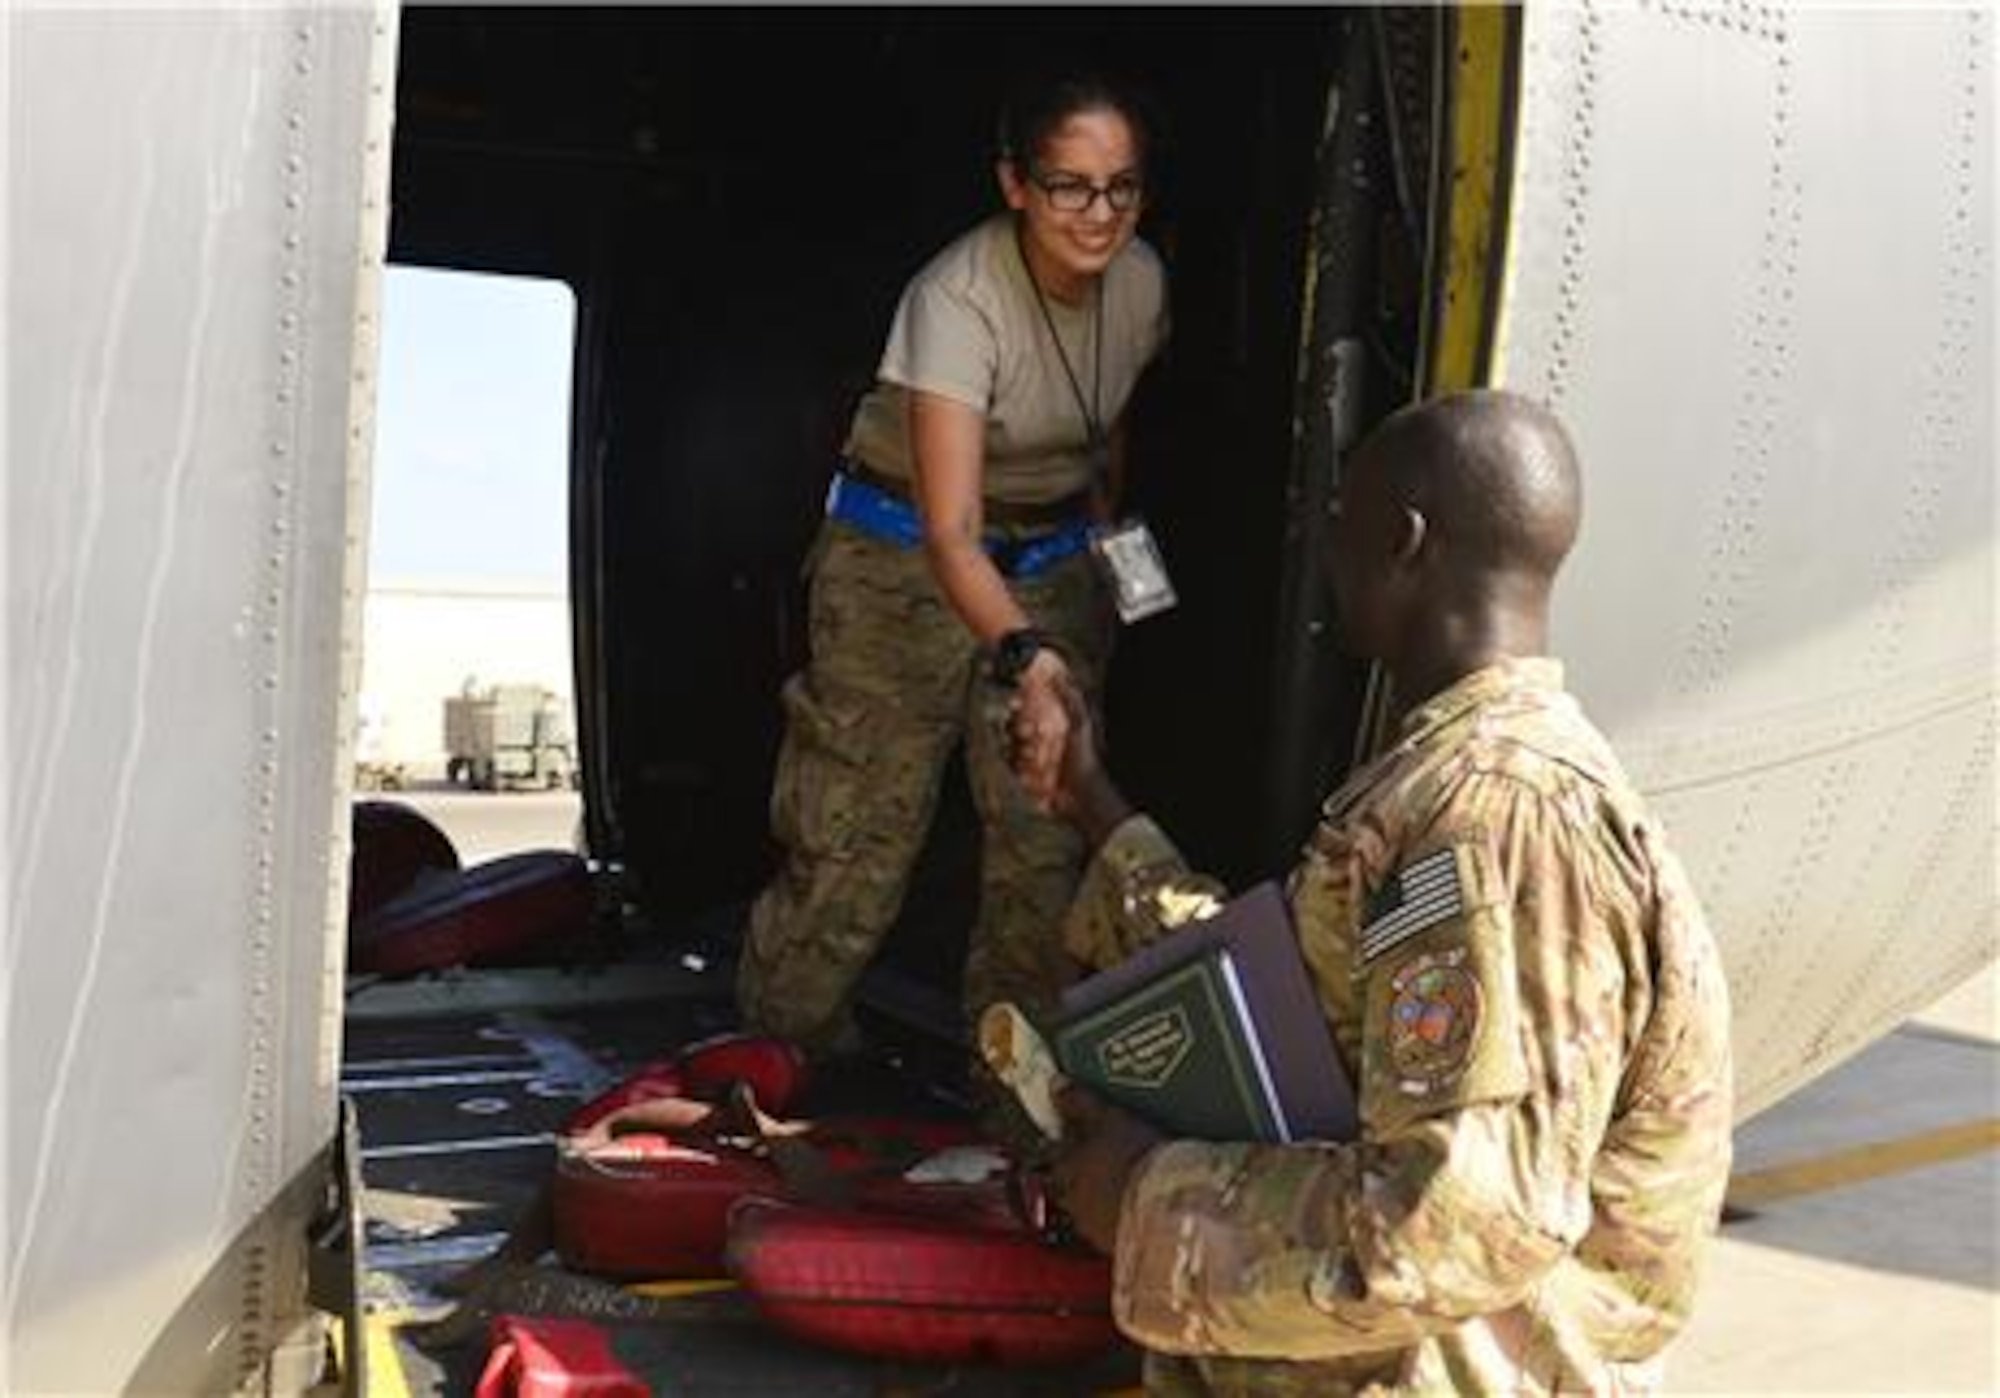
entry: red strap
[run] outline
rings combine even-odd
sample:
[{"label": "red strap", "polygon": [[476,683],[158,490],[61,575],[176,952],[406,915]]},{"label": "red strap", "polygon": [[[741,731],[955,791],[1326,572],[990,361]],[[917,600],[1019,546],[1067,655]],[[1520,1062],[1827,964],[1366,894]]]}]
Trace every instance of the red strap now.
[{"label": "red strap", "polygon": [[490,1353],[475,1390],[475,1398],[651,1398],[651,1388],[617,1361],[604,1328],[588,1321],[567,1318],[502,1315],[494,1318]]}]

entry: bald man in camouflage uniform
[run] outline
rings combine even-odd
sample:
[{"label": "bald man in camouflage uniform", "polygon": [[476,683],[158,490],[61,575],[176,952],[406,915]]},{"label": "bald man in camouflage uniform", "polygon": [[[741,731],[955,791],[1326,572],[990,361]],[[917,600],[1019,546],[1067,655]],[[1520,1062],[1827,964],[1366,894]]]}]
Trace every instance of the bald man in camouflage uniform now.
[{"label": "bald man in camouflage uniform", "polygon": [[[1361,1099],[1361,1139],[1349,1144],[1250,1145],[1163,1140],[1137,1120],[1071,1088],[1056,1182],[1081,1231],[1115,1254],[1116,1312],[1122,1329],[1149,1349],[1147,1391],[1171,1394],[1517,1393],[1643,1391],[1659,1387],[1664,1352],[1689,1315],[1701,1252],[1718,1219],[1731,1153],[1727,998],[1717,953],[1689,884],[1611,752],[1563,689],[1560,665],[1545,657],[1548,589],[1577,529],[1579,491],[1569,443],[1552,417],[1518,397],[1474,393],[1409,410],[1389,422],[1350,462],[1329,556],[1347,641],[1386,662],[1400,693],[1416,696],[1391,749],[1332,796],[1288,891],[1307,964]],[[1088,730],[1071,740],[1052,797],[1099,847],[1066,931],[1072,952],[1093,964],[1111,964],[1176,920],[1204,888],[1154,824],[1130,811],[1101,771]]]}]

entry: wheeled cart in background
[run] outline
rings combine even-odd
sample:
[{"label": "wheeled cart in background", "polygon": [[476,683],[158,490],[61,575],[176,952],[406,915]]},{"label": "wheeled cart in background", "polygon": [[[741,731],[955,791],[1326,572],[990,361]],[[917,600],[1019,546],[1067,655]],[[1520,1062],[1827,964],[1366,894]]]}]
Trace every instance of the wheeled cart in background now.
[{"label": "wheeled cart in background", "polygon": [[444,739],[447,779],[477,790],[550,789],[576,786],[577,771],[574,743],[566,710],[558,695],[540,686],[502,684],[463,692],[444,701]]}]

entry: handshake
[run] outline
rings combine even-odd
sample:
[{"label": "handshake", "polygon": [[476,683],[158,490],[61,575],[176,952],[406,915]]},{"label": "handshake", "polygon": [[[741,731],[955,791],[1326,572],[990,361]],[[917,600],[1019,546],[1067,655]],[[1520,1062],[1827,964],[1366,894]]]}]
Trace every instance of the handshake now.
[{"label": "handshake", "polygon": [[[1060,653],[1033,632],[1015,632],[999,644],[996,677],[1013,689],[1005,717],[1007,761],[1036,808],[1076,825],[1091,849],[1096,847],[1133,812],[1102,766],[1100,738],[1090,703]],[[1021,636],[1027,637],[1027,655],[1009,647]]]},{"label": "handshake", "polygon": [[1018,636],[1031,636],[1031,645],[1041,641],[1030,633],[1017,632],[1002,640],[996,673],[1013,687],[1004,718],[1008,764],[1035,805],[1044,812],[1066,817],[1074,815],[1076,796],[1099,768],[1098,743],[1089,704],[1060,653],[1045,643],[1037,644],[1025,662],[1009,666],[1007,648]]}]

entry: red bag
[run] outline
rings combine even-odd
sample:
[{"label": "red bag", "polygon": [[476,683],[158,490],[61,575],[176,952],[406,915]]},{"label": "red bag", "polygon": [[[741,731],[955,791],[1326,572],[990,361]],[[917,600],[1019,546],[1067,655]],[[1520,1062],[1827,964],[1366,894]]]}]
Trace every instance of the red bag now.
[{"label": "red bag", "polygon": [[567,1318],[502,1315],[493,1320],[490,1353],[475,1388],[475,1398],[652,1398],[651,1386],[623,1366],[616,1357],[604,1329],[589,1322]]},{"label": "red bag", "polygon": [[572,1136],[580,1134],[623,1108],[644,1102],[668,1098],[684,1098],[690,1096],[678,1059],[663,1059],[645,1063],[615,1086],[577,1108],[560,1126],[559,1135]]},{"label": "red bag", "polygon": [[567,1143],[560,1147],[553,1180],[552,1201],[555,1249],[566,1267],[589,1274],[625,1280],[720,1276],[729,1209],[748,1193],[780,1191],[781,1183],[771,1164],[747,1151],[678,1145],[657,1134],[621,1137],[609,1151],[585,1152]]},{"label": "red bag", "polygon": [[806,1083],[807,1061],[803,1051],[789,1040],[766,1035],[735,1033],[719,1035],[682,1048],[675,1057],[685,1079],[688,1095],[707,1101],[721,1103],[738,1080],[749,1086],[760,1109],[776,1117],[786,1114]]},{"label": "red bag", "polygon": [[531,949],[581,938],[590,928],[592,909],[591,880],[583,859],[564,851],[536,851],[512,855],[431,879],[378,907],[351,930],[350,957],[353,969],[397,975],[456,965],[485,965],[506,962]]},{"label": "red bag", "polygon": [[[790,1143],[768,1148],[746,1137],[704,1138],[640,1132],[589,1148],[571,1139],[560,1145],[551,1188],[555,1249],[567,1267],[621,1280],[721,1276],[730,1209],[747,1195],[794,1196],[813,1187],[787,1175],[770,1153],[787,1154]],[[836,1118],[813,1125],[802,1140],[817,1170],[859,1206],[964,1219],[975,1226],[1000,1229],[1021,1227],[1008,1169],[976,1181],[911,1179],[907,1168],[950,1147],[978,1145],[972,1129],[959,1123],[870,1118]]]},{"label": "red bag", "polygon": [[446,833],[417,809],[399,802],[364,800],[355,802],[351,811],[351,842],[349,896],[349,927],[354,927],[387,902],[409,891],[427,874],[450,874],[460,869],[459,856]]},{"label": "red bag", "polygon": [[864,1210],[832,1210],[750,1198],[731,1215],[727,1257],[729,1269],[767,1320],[795,1337],[870,1357],[928,1363],[1058,1364],[1080,1361],[1103,1351],[1118,1339],[1110,1307],[1111,1269],[1106,1257],[1049,1244],[1030,1232],[990,1229]]},{"label": "red bag", "polygon": [[739,1080],[749,1087],[759,1108],[773,1115],[783,1115],[805,1085],[808,1064],[802,1051],[789,1041],[769,1036],[734,1033],[716,1036],[682,1048],[673,1057],[644,1063],[616,1086],[578,1108],[562,1125],[559,1132],[567,1137],[581,1133],[623,1107],[665,1098],[685,1098],[720,1105]]}]

